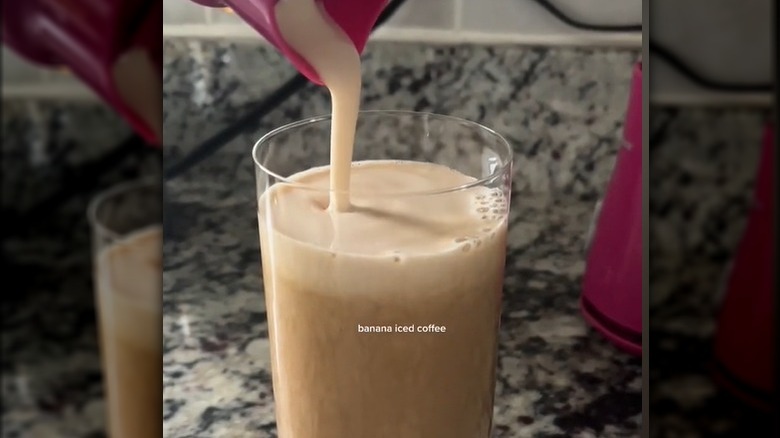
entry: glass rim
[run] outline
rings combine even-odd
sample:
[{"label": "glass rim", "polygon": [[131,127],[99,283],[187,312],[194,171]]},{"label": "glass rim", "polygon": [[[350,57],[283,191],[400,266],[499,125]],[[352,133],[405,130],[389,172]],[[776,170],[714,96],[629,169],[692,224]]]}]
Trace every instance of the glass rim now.
[{"label": "glass rim", "polygon": [[[422,117],[432,117],[449,122],[465,125],[495,137],[503,149],[497,152],[506,155],[506,162],[496,168],[488,175],[457,186],[431,190],[369,193],[351,190],[350,194],[355,195],[387,197],[392,196],[396,197],[437,195],[456,192],[484,185],[505,173],[510,172],[513,162],[513,150],[508,141],[499,133],[483,124],[459,117],[434,113],[402,110],[361,110],[358,114],[358,121],[365,116],[377,116],[388,115]],[[255,166],[267,175],[272,177],[278,182],[294,188],[302,189],[324,193],[338,193],[337,191],[300,183],[278,174],[259,162],[258,154],[263,145],[279,134],[301,127],[330,120],[333,116],[326,114],[306,118],[280,126],[263,135],[260,139],[256,141],[252,149],[252,156]]]},{"label": "glass rim", "polygon": [[88,222],[91,228],[101,234],[107,235],[114,239],[118,239],[122,237],[120,233],[110,228],[98,218],[98,211],[101,205],[109,199],[120,194],[129,192],[135,189],[153,187],[160,184],[159,178],[148,176],[132,180],[118,183],[99,192],[89,201],[86,214]]}]

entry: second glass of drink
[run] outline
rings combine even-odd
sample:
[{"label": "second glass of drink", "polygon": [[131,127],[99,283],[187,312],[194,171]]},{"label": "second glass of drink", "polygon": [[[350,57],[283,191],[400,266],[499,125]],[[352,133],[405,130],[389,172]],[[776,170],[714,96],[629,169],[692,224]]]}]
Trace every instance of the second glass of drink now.
[{"label": "second glass of drink", "polygon": [[98,195],[91,203],[88,214],[93,233],[94,273],[104,387],[108,417],[108,437],[113,438],[154,438],[162,435],[162,313],[161,309],[162,245],[162,201],[160,181],[151,179],[121,184]]}]

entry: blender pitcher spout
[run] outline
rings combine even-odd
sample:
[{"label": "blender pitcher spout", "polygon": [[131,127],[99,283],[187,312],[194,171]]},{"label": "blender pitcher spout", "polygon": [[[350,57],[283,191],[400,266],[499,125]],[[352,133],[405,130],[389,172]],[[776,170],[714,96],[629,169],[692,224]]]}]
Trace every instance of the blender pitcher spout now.
[{"label": "blender pitcher spout", "polygon": [[[287,44],[278,28],[275,13],[275,7],[280,0],[191,0],[203,6],[222,8],[228,7],[237,15],[259,33],[288,59],[299,72],[316,84],[322,85],[322,82],[314,68],[293,49]],[[369,35],[380,14],[389,1],[385,0],[313,0],[320,3],[327,14],[343,31],[356,47],[358,53],[362,53],[368,40]]]}]

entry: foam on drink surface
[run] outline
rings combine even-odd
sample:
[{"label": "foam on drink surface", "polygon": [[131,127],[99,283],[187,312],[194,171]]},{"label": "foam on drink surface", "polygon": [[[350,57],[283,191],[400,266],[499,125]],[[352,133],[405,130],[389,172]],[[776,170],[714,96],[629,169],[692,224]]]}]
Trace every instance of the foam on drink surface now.
[{"label": "foam on drink surface", "polygon": [[[259,215],[262,246],[273,254],[264,254],[276,273],[321,291],[342,294],[357,290],[397,296],[395,288],[401,280],[393,276],[405,275],[404,283],[415,284],[414,290],[441,289],[430,282],[442,281],[439,273],[453,272],[450,278],[456,279],[460,273],[473,271],[475,265],[496,263],[493,258],[503,259],[507,204],[500,190],[477,185],[457,190],[450,189],[474,184],[475,179],[444,166],[428,163],[404,161],[364,161],[353,163],[352,174],[351,208],[343,213],[328,209],[329,167],[319,167],[296,174],[290,180],[292,184],[277,184],[259,199]],[[402,195],[423,192],[431,194]]]},{"label": "foam on drink surface", "polygon": [[336,254],[401,259],[458,250],[464,252],[480,246],[483,240],[493,238],[496,229],[504,220],[507,204],[500,190],[477,186],[456,190],[451,189],[473,184],[475,179],[444,166],[427,163],[407,161],[378,161],[355,162],[352,167],[352,185],[350,210],[338,213],[328,210],[329,167],[319,167],[294,175],[289,181],[315,189],[306,189],[284,184],[274,187],[260,202],[270,202],[272,226],[275,230],[293,239]]}]

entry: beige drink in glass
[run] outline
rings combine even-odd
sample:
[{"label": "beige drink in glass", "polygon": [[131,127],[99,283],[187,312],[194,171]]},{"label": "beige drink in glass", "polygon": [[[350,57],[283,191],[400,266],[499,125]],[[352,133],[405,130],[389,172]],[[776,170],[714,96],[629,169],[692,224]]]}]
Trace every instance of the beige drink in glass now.
[{"label": "beige drink in glass", "polygon": [[[439,437],[487,438],[491,430],[497,341],[504,267],[507,219],[511,181],[511,148],[498,134],[475,123],[445,116],[391,111],[359,114],[349,192],[336,194],[331,191],[328,149],[330,120],[328,116],[304,121],[273,131],[258,142],[253,152],[256,164],[259,226],[278,430],[280,438]],[[348,200],[348,207],[336,210],[329,201],[335,196]]]},{"label": "beige drink in glass", "polygon": [[89,206],[89,217],[93,232],[94,274],[104,383],[108,421],[107,433],[110,438],[153,438],[162,436],[162,342],[161,283],[162,267],[161,186],[159,181],[140,181],[120,185],[98,195]]}]

